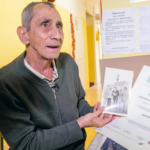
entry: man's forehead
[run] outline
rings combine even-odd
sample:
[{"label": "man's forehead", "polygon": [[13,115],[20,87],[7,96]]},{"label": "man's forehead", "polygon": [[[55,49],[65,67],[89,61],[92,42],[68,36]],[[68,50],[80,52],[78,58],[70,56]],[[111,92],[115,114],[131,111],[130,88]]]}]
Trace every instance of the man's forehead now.
[{"label": "man's forehead", "polygon": [[40,10],[43,9],[48,8],[53,9],[55,9],[46,4],[40,3],[38,4],[36,4],[33,9],[34,11],[35,12]]},{"label": "man's forehead", "polygon": [[36,4],[38,5],[34,6],[33,11],[33,19],[34,17],[35,16],[42,17],[46,18],[45,17],[47,18],[48,17],[53,17],[53,16],[57,17],[58,20],[61,21],[61,18],[58,12],[55,8],[50,7],[49,5],[43,4]]}]

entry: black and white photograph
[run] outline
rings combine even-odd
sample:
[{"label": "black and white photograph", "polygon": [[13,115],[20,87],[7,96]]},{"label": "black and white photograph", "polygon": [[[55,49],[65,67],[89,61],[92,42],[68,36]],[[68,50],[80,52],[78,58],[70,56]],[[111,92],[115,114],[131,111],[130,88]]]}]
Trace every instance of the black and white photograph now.
[{"label": "black and white photograph", "polygon": [[131,95],[131,91],[133,76],[133,71],[124,70],[120,69],[110,68],[106,68],[105,73],[104,83],[102,97],[102,102],[101,100],[102,106],[105,106],[105,113],[114,114],[123,116],[127,116],[128,115],[128,111],[129,101]]},{"label": "black and white photograph", "polygon": [[99,150],[127,150],[127,149],[117,143],[109,138],[107,138]]}]

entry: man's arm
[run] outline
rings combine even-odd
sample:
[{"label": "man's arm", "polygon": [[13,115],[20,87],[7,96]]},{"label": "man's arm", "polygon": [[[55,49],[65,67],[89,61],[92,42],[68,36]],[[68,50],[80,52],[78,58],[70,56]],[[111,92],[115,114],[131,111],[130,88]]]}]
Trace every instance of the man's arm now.
[{"label": "man's arm", "polygon": [[85,93],[81,84],[79,76],[78,68],[75,63],[75,71],[76,75],[75,82],[78,100],[78,107],[79,113],[81,117],[78,120],[77,118],[78,125],[79,123],[80,128],[89,127],[101,127],[103,126],[112,120],[112,115],[106,115],[101,113],[104,111],[104,107],[100,107],[100,103],[97,104],[93,107],[90,106],[84,98],[85,97]]},{"label": "man's arm", "polygon": [[65,146],[73,143],[80,140],[84,139],[84,136],[81,129],[85,127],[89,127],[93,126],[100,127],[104,125],[110,121],[111,120],[110,116],[106,118],[102,113],[104,109],[103,107],[99,108],[92,113],[88,113],[87,115],[83,116],[78,119],[60,126],[55,127],[50,129],[43,129],[37,128],[34,124],[30,119],[31,117],[27,110],[21,106],[17,99],[13,98],[12,95],[11,95],[4,91],[0,89],[0,130],[4,138],[5,138],[9,145],[12,150],[36,150],[40,149],[49,150],[54,150]]},{"label": "man's arm", "polygon": [[43,129],[37,128],[31,120],[31,116],[25,108],[23,108],[19,101],[10,94],[7,92],[0,89],[0,131],[12,150],[43,150],[41,149],[48,150],[54,150],[65,146],[73,143],[82,139],[84,139],[84,137],[79,125],[76,120],[73,121],[60,126],[55,127],[50,129]]},{"label": "man's arm", "polygon": [[74,81],[76,92],[76,93],[78,100],[78,105],[79,115],[82,116],[86,115],[88,113],[93,112],[93,108],[95,107],[90,106],[86,100],[85,99],[85,92],[83,88],[80,80],[79,75],[78,67],[74,61]]}]

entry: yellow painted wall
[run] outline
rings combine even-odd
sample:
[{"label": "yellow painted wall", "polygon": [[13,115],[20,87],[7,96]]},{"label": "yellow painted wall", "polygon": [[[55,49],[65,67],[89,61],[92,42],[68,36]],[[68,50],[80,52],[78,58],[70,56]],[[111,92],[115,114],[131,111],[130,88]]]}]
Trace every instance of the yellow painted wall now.
[{"label": "yellow painted wall", "polygon": [[[17,27],[21,25],[21,14],[24,7],[29,3],[35,0],[4,0],[5,1],[1,1],[0,10],[0,22],[1,20],[0,27],[0,68],[5,65],[12,61],[15,58],[25,50],[25,46],[21,43],[16,33]],[[36,0],[37,1],[42,1],[40,0]]]},{"label": "yellow painted wall", "polygon": [[88,50],[88,55],[89,69],[89,82],[95,82],[95,66],[94,61],[95,63],[94,58],[94,48],[93,41],[94,43],[92,36],[93,38],[93,26],[91,25],[89,26],[87,26],[87,36]]},{"label": "yellow painted wall", "polygon": [[86,24],[86,20],[84,18],[83,21],[83,30],[84,44],[84,51],[85,65],[85,72],[86,76],[85,79],[86,77],[85,82],[85,88],[88,89],[89,89],[89,73],[88,58],[88,54],[87,39],[87,31],[86,26],[87,28]]},{"label": "yellow painted wall", "polygon": [[[103,10],[119,9],[122,8],[136,7],[137,9],[138,12],[138,6],[149,5],[150,5],[150,1],[141,2],[135,3],[130,3],[130,0],[102,0],[102,4]],[[136,53],[132,54],[119,54],[115,55],[117,54],[111,55],[113,54],[109,55],[102,55],[103,60],[104,59],[107,58],[111,58],[124,57],[137,56],[141,55],[145,55],[150,54],[150,53],[138,53],[138,51]],[[138,18],[135,20],[137,20],[136,25],[137,23],[136,29],[136,33],[138,33]],[[136,46],[138,50],[138,38],[138,36],[137,38],[136,41],[137,39]]]},{"label": "yellow painted wall", "polygon": [[16,32],[17,27],[21,24],[21,21],[20,21],[22,9],[24,8],[26,4],[25,4],[24,0],[16,0],[16,2],[13,1],[15,0],[4,0],[6,1],[1,1],[0,10],[0,21],[1,19],[0,28],[0,67],[1,67],[12,61],[15,57],[19,55],[25,48],[23,44],[22,45],[18,38]]}]

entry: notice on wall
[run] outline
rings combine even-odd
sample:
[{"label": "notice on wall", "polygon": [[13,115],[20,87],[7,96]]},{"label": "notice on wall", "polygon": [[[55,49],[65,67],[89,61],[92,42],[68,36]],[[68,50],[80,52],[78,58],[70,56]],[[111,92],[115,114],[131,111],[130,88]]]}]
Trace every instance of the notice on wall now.
[{"label": "notice on wall", "polygon": [[138,8],[138,30],[139,36],[138,34],[139,39],[138,44],[138,52],[141,53],[146,53],[150,52],[150,7],[149,5],[147,6],[142,6]]},{"label": "notice on wall", "polygon": [[102,28],[102,38],[103,50],[103,54],[123,54],[132,53],[136,53],[136,8],[127,8],[123,9],[109,10],[105,10],[103,11]]},{"label": "notice on wall", "polygon": [[139,2],[150,1],[148,0],[130,0],[130,3]]}]

